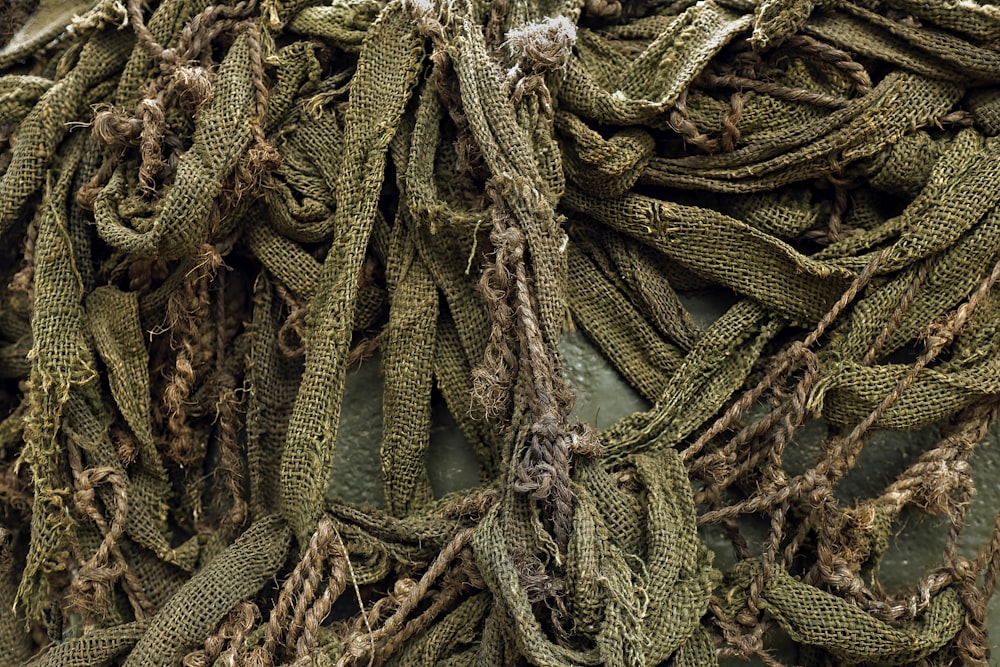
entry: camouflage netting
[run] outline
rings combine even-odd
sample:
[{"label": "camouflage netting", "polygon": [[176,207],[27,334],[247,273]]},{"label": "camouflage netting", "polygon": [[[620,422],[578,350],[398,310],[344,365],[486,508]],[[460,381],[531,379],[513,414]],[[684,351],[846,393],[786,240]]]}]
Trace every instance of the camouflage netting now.
[{"label": "camouflage netting", "polygon": [[[1000,525],[977,556],[960,539],[974,486],[968,459],[997,417],[1000,390],[1000,8],[970,0],[494,0],[247,0],[210,5],[206,0],[100,0],[71,19],[63,3],[3,1],[0,61],[0,664],[72,667],[107,665],[669,665],[701,667],[728,657],[776,662],[776,644],[797,664],[988,665],[985,608],[1000,569]],[[327,498],[329,479],[356,473],[333,466],[347,368],[378,350],[385,383],[381,459],[386,508],[357,507]],[[569,420],[573,398],[557,343],[572,326],[581,329],[652,407],[600,431]],[[951,528],[938,564],[898,591],[881,585],[878,566],[907,512],[946,516]],[[479,460],[481,486],[436,499],[426,465],[433,402],[444,401]],[[878,433],[932,428],[940,434],[887,488],[845,499],[840,485]],[[711,286],[732,291],[736,302],[711,327],[696,326],[677,294]],[[826,440],[807,466],[790,457],[803,428],[822,429]],[[701,539],[714,529],[730,536],[734,558],[713,554]]]}]

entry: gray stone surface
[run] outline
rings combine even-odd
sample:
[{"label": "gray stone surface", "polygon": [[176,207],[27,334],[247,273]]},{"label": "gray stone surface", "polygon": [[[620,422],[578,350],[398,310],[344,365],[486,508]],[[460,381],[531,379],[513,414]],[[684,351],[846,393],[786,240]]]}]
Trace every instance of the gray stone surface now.
[{"label": "gray stone surface", "polygon": [[333,473],[328,488],[328,497],[363,505],[385,506],[379,451],[383,431],[382,408],[382,380],[380,376],[380,360],[377,356],[363,363],[359,368],[347,372],[337,445],[334,455]]}]

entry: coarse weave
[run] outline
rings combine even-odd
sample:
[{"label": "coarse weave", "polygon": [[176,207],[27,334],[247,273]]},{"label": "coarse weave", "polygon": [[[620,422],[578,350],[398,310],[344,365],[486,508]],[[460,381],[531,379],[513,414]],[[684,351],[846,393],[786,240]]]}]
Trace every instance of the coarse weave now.
[{"label": "coarse weave", "polygon": [[[975,485],[970,458],[998,418],[1000,394],[1000,6],[971,0],[192,0],[0,1],[0,664],[39,667],[357,665],[698,667],[758,660],[770,665],[990,665],[985,609],[1000,573],[1000,513],[989,544],[961,539]],[[381,475],[385,507],[362,507],[332,498],[330,480],[359,474],[336,463],[347,369],[376,354],[384,382]],[[600,430],[571,418],[574,399],[559,341],[571,329],[581,330],[650,406]],[[920,514],[940,517],[950,528],[937,566],[908,573],[909,587],[885,587],[878,567],[903,523]],[[478,459],[479,486],[437,497],[426,455],[443,405]],[[885,430],[930,443],[905,461],[894,481],[859,498],[842,484]],[[698,325],[684,304],[703,291],[731,296],[727,310],[710,325]],[[806,432],[822,434],[822,447],[803,452]]]}]

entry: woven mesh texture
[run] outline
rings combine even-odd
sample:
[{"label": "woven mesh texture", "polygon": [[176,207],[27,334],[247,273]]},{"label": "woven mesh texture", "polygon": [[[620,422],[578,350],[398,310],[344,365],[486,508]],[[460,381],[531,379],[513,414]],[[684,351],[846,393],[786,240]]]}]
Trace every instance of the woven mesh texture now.
[{"label": "woven mesh texture", "polygon": [[[807,665],[991,665],[985,609],[1000,573],[1000,518],[988,544],[968,544],[961,536],[976,484],[970,460],[1000,412],[1000,17],[996,4],[934,0],[656,0],[223,0],[100,0],[86,5],[0,0],[0,666],[168,666],[712,666],[722,660]],[[383,380],[379,508],[333,500],[329,482],[359,475],[341,457],[346,370],[377,353]],[[582,331],[650,406],[602,429],[576,421],[560,340],[569,328]],[[900,589],[884,585],[878,568],[900,527],[922,514],[949,525],[939,561]],[[428,469],[435,412],[444,404],[477,457],[479,485],[438,498]],[[912,434],[916,448],[884,487],[849,493],[845,483],[887,430]],[[732,305],[711,325],[696,324],[684,293],[707,287],[732,295]],[[709,533],[725,534],[732,549],[712,551]],[[807,433],[822,435],[816,452],[800,452]]]}]

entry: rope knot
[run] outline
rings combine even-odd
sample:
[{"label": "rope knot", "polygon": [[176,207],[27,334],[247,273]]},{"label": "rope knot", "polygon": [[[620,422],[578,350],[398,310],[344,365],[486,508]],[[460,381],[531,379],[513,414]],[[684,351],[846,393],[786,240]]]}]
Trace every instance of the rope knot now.
[{"label": "rope knot", "polygon": [[92,123],[92,133],[99,143],[109,148],[122,149],[137,145],[142,132],[142,121],[119,109],[110,104],[102,103],[94,107],[94,117]]},{"label": "rope knot", "polygon": [[185,65],[176,68],[173,72],[171,78],[172,85],[177,93],[179,105],[190,113],[194,113],[212,99],[214,92],[211,76],[208,70],[200,66]]},{"label": "rope knot", "polygon": [[403,7],[414,19],[419,33],[430,38],[436,43],[444,43],[444,29],[433,0],[404,0]]},{"label": "rope knot", "polygon": [[528,23],[518,28],[513,28],[507,32],[507,43],[512,57],[516,59],[522,69],[538,72],[557,70],[565,68],[574,48],[577,36],[576,26],[565,16],[548,17],[538,22]]},{"label": "rope knot", "polygon": [[950,323],[944,323],[938,322],[930,324],[926,329],[923,338],[926,345],[929,349],[940,349],[950,345],[956,334]]},{"label": "rope knot", "polygon": [[602,452],[601,444],[597,436],[589,425],[590,424],[582,423],[575,426],[568,435],[568,450],[575,455],[591,458],[600,456]]}]

